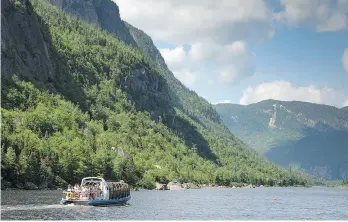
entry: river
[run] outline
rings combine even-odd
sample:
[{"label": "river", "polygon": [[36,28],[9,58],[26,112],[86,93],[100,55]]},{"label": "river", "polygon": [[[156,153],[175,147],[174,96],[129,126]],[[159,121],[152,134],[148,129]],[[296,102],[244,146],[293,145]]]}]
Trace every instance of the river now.
[{"label": "river", "polygon": [[253,189],[245,188],[234,189],[230,188],[205,188],[194,190],[172,191],[156,191],[144,190],[131,192],[132,198],[127,206],[102,207],[59,205],[59,201],[63,197],[62,191],[43,191],[7,190],[1,192],[1,220],[8,220],[130,220],[348,220],[348,189],[340,188],[257,188]]}]

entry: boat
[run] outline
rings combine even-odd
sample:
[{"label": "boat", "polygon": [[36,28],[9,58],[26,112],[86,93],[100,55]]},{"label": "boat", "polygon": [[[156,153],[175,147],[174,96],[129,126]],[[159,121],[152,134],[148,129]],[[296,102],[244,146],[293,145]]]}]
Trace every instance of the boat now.
[{"label": "boat", "polygon": [[86,177],[82,179],[82,180],[80,185],[76,184],[73,188],[70,184],[67,190],[62,192],[67,195],[59,203],[63,205],[69,204],[98,206],[117,205],[122,205],[127,203],[131,198],[129,185],[123,181],[115,182],[106,182],[103,178],[97,177]]}]

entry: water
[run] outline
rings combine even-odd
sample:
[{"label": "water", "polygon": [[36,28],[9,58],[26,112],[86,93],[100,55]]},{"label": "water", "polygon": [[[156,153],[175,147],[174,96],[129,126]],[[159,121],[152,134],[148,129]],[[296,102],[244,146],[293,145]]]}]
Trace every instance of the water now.
[{"label": "water", "polygon": [[1,192],[1,220],[8,220],[97,220],[348,220],[348,189],[338,188],[257,188],[253,189],[209,188],[195,190],[173,191],[143,191],[131,192],[132,198],[127,206],[102,207],[59,205],[59,201],[63,195],[61,191],[25,191],[21,190]]}]

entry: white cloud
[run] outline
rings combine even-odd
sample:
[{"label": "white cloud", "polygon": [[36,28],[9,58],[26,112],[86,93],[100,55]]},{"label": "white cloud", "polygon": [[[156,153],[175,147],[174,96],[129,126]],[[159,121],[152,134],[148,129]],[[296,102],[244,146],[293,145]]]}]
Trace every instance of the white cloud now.
[{"label": "white cloud", "polygon": [[290,82],[284,81],[273,81],[275,82],[262,83],[254,87],[249,86],[249,87],[243,90],[243,95],[240,100],[240,104],[245,105],[262,101],[262,100],[271,99],[286,101],[301,101],[314,103],[331,105],[339,107],[342,107],[347,97],[346,95],[331,88],[318,88],[313,85],[306,87],[294,87]]},{"label": "white cloud", "polygon": [[165,48],[159,49],[162,56],[165,60],[168,66],[172,69],[177,69],[184,68],[186,63],[187,63],[187,55],[185,50],[183,46],[179,46],[173,49]]},{"label": "white cloud", "polygon": [[155,40],[163,40],[171,42],[178,45],[189,43],[198,42],[205,39],[211,39],[220,44],[226,44],[241,39],[266,39],[272,36],[273,31],[272,22],[272,13],[263,0],[221,0],[217,2],[214,0],[192,0],[188,1],[184,0],[163,0],[159,1],[147,0],[114,0],[118,5],[120,9],[121,18],[133,25],[143,30],[147,33]]},{"label": "white cloud", "polygon": [[198,73],[185,70],[179,70],[174,73],[177,78],[185,85],[188,87],[190,87],[194,85],[197,79],[197,74]]},{"label": "white cloud", "polygon": [[346,72],[348,72],[348,48],[346,50],[345,48],[342,58],[343,67]]},{"label": "white cloud", "polygon": [[276,17],[279,20],[288,23],[292,25],[302,25],[302,24],[314,26],[316,30],[320,32],[331,31],[339,31],[348,28],[348,21],[346,13],[348,13],[348,0],[280,0],[281,5],[284,7],[284,10],[277,14]]},{"label": "white cloud", "polygon": [[[238,41],[225,45],[219,45],[212,41],[204,41],[195,43],[191,45],[191,49],[186,53],[183,47],[179,46],[173,49],[159,49],[169,67],[177,77],[182,74],[182,69],[190,70],[190,72],[203,72],[208,69],[213,70],[210,74],[213,79],[218,79],[222,82],[228,84],[235,83],[242,79],[253,75],[254,71],[254,67],[253,60],[254,54],[248,51],[246,42],[242,41]],[[210,81],[211,84],[214,81]],[[195,78],[193,81],[198,79]]]}]

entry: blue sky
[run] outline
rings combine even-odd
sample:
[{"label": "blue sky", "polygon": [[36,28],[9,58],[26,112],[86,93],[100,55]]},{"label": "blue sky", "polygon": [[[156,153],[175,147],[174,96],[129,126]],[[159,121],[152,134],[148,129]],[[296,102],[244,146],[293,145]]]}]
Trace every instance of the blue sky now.
[{"label": "blue sky", "polygon": [[[312,0],[308,1],[296,0],[239,0],[223,1],[219,4],[212,0],[193,1],[173,0],[154,1],[116,0],[120,8],[121,17],[150,35],[175,76],[187,86],[212,103],[225,102],[248,104],[266,99],[295,100],[326,104],[341,107],[348,104],[348,22],[347,18],[348,8],[348,0]],[[347,52],[344,58],[344,53],[347,48]]]}]

